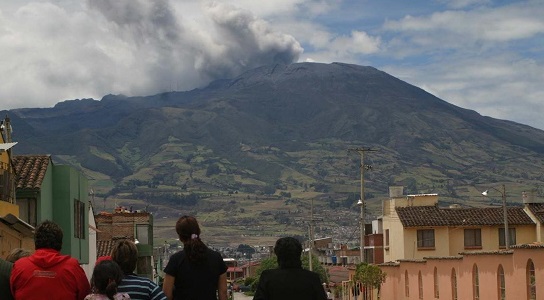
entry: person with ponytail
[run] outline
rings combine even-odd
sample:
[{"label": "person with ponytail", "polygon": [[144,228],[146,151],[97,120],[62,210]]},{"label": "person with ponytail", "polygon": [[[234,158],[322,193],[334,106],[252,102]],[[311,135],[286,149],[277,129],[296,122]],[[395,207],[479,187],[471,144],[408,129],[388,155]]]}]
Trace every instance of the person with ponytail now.
[{"label": "person with ponytail", "polygon": [[91,280],[91,284],[93,293],[86,296],[84,300],[130,300],[130,296],[125,293],[118,293],[117,288],[123,278],[123,273],[118,264],[110,260],[105,260],[98,263],[94,268]]},{"label": "person with ponytail", "polygon": [[176,223],[176,231],[180,240],[183,244],[183,249],[172,256],[164,270],[165,274],[163,285],[163,290],[169,300],[227,300],[227,277],[226,275],[227,267],[220,253],[208,248],[201,239],[201,234],[199,225],[195,217],[189,216],[181,216]]}]

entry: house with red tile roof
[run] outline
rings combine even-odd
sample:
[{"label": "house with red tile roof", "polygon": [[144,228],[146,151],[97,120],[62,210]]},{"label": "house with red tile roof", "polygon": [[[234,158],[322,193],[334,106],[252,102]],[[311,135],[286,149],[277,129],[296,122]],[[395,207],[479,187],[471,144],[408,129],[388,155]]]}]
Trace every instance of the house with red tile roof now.
[{"label": "house with red tile roof", "polygon": [[[438,207],[438,194],[402,195],[402,187],[391,187],[389,199],[384,200],[382,221],[384,238],[384,261],[388,262],[403,259],[420,259],[431,256],[454,256],[461,252],[478,250],[485,251],[493,251],[505,248],[504,221],[503,207],[483,207],[479,208],[467,207]],[[510,245],[531,243],[537,240],[537,225],[535,221],[526,211],[523,207],[507,207],[507,216]]]},{"label": "house with red tile roof", "polygon": [[15,183],[16,189],[16,202],[19,207],[19,217],[28,224],[35,226],[45,220],[51,220],[60,225],[64,232],[62,252],[78,259],[81,264],[89,264],[89,215],[88,182],[86,177],[72,166],[54,164],[50,155],[15,155],[12,160],[17,178]]}]

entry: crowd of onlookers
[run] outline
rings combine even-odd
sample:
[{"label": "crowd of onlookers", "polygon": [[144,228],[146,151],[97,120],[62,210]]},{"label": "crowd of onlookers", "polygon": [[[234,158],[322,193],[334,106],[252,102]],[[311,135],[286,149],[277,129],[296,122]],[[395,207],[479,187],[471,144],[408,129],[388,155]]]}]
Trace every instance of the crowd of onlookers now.
[{"label": "crowd of onlookers", "polygon": [[110,256],[99,258],[94,268],[91,280],[89,281],[79,263],[75,258],[60,253],[62,247],[63,231],[57,224],[51,221],[45,221],[36,228],[34,237],[35,249],[34,253],[18,248],[13,250],[4,260],[0,258],[0,293],[2,300],[23,299],[58,299],[91,300],[116,299],[167,300],[166,296],[159,286],[147,278],[138,276],[133,273],[136,268],[138,256],[136,245],[131,240],[122,240],[116,244]]},{"label": "crowd of onlookers", "polygon": [[[181,216],[176,223],[176,231],[180,240],[184,245],[182,250],[172,255],[164,270],[165,274],[162,288],[147,278],[138,276],[133,273],[136,268],[138,254],[136,245],[131,240],[122,240],[116,244],[110,256],[98,258],[90,282],[76,259],[60,253],[62,247],[63,233],[61,228],[53,221],[44,221],[35,230],[35,251],[31,253],[23,249],[16,249],[4,260],[0,259],[0,295],[2,300],[42,300],[122,300],[126,299],[141,300],[176,300],[187,299],[210,300],[228,300],[226,268],[227,267],[220,253],[207,247],[200,237],[201,233],[197,220],[191,216]],[[254,299],[281,300],[326,300],[327,296],[317,273],[302,269],[301,259],[302,247],[299,241],[291,237],[284,237],[277,240],[274,248],[279,268],[262,272],[255,293]]]}]

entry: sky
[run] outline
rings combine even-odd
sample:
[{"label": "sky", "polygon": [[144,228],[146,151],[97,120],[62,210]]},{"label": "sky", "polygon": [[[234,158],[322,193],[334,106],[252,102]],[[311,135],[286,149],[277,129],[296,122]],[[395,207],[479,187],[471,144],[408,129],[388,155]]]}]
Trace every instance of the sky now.
[{"label": "sky", "polygon": [[99,99],[108,94],[123,94],[129,96],[146,96],[168,91],[184,91],[205,86],[214,79],[232,78],[249,69],[272,63],[317,62],[323,63],[342,62],[374,67],[421,88],[450,103],[496,118],[510,120],[544,130],[544,0],[515,1],[467,0],[233,0],[216,1],[184,0],[1,0],[0,8],[0,109],[51,107],[63,100],[90,98]]}]

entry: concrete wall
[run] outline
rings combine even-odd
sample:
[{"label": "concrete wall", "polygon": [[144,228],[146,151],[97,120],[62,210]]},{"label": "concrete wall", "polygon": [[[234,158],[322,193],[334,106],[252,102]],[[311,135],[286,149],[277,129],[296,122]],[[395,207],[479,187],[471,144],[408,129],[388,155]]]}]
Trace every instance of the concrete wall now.
[{"label": "concrete wall", "polygon": [[[456,273],[457,283],[457,299],[473,299],[473,270],[475,265],[478,269],[479,289],[479,299],[498,299],[498,270],[500,265],[504,269],[506,299],[527,299],[527,274],[526,269],[529,258],[533,261],[535,269],[536,291],[536,299],[544,299],[544,248],[540,246],[533,248],[518,248],[508,252],[504,251],[482,252],[455,257],[446,257],[426,260],[422,262],[410,261],[404,261],[395,265],[384,265],[380,266],[383,271],[387,273],[387,278],[381,289],[381,299],[419,299],[419,273],[421,272],[422,281],[423,299],[435,299],[435,277],[434,273],[436,268],[439,298],[447,300],[452,299],[453,290],[452,271]],[[408,275],[409,297],[405,296],[405,271]]]}]

